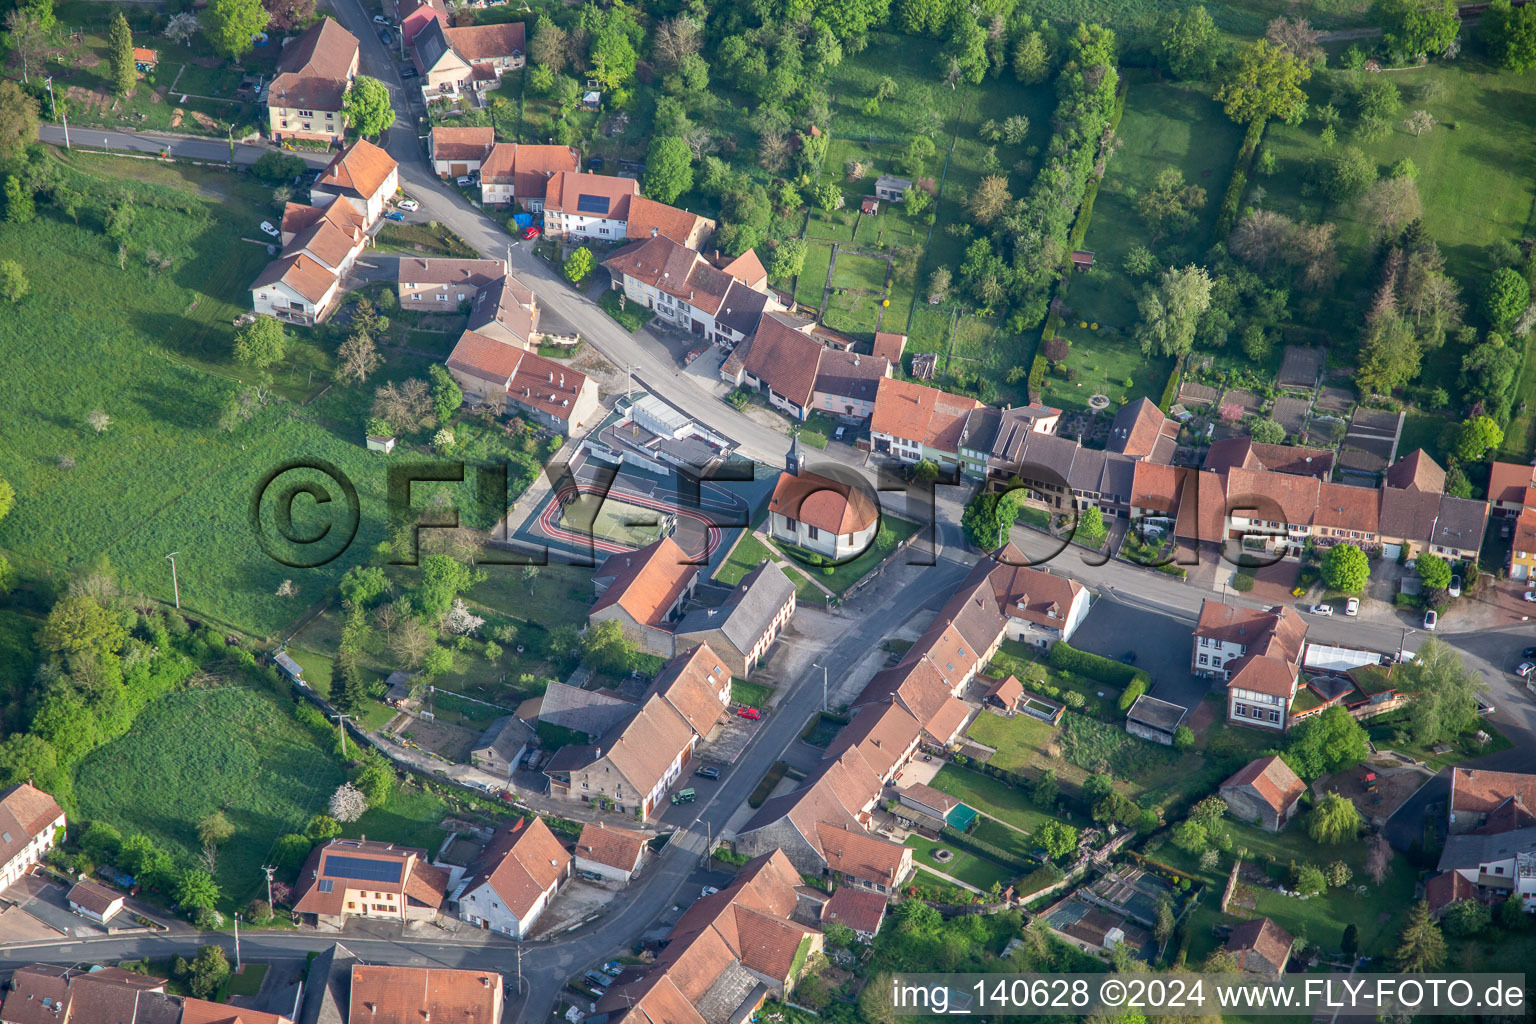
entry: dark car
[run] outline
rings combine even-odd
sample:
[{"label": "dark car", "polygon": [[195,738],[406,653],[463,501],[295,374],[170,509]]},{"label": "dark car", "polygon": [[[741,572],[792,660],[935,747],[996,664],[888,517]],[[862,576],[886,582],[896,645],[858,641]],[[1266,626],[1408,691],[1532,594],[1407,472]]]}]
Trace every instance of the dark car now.
[{"label": "dark car", "polygon": [[1119,660],[1126,665],[1134,665],[1136,658],[1136,654],[1132,651],[1128,650],[1121,655]]},{"label": "dark car", "polygon": [[604,166],[604,159],[599,156],[594,156],[589,159],[588,164],[588,170],[594,172],[602,170]]},{"label": "dark car", "polygon": [[1522,658],[1536,658],[1536,647],[1525,647],[1522,652]]},{"label": "dark car", "polygon": [[695,770],[694,775],[708,779],[717,779],[721,776],[719,769],[714,767],[702,767]]},{"label": "dark car", "polygon": [[393,40],[393,34],[387,29],[381,29],[378,34],[379,34],[380,41],[387,45],[392,44]]},{"label": "dark car", "polygon": [[418,76],[418,70],[413,66],[407,65],[401,69],[400,73],[401,79],[410,79]]}]

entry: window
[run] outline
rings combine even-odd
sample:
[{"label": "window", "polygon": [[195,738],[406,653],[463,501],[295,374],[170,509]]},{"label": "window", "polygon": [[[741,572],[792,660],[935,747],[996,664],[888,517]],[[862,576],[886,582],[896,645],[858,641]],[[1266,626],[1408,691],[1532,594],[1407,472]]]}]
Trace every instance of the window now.
[{"label": "window", "polygon": [[1204,654],[1200,654],[1198,658],[1198,663],[1201,665],[1208,665],[1208,656]]},{"label": "window", "polygon": [[1209,638],[1203,637],[1200,640],[1200,647],[1210,647],[1210,642]]},{"label": "window", "polygon": [[347,910],[356,910],[356,903],[350,900],[347,904]]},{"label": "window", "polygon": [[447,302],[447,295],[443,293],[438,293],[436,296],[436,300],[440,302]]},{"label": "window", "polygon": [[819,535],[818,528],[807,524],[808,537],[813,540],[818,539]]},{"label": "window", "polygon": [[334,891],[334,882],[330,879],[319,879],[317,887],[319,892],[324,893],[330,893]]},{"label": "window", "polygon": [[313,117],[315,113],[311,110],[306,110],[300,109],[297,114],[301,117]]}]

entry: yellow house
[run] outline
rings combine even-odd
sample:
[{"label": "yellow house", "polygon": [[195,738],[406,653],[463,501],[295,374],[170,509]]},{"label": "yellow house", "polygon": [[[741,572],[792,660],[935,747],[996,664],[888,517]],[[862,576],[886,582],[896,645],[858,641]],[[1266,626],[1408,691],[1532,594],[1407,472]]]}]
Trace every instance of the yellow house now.
[{"label": "yellow house", "polygon": [[346,126],[343,103],[359,65],[359,41],[332,19],[326,18],[299,36],[287,42],[280,57],[276,75],[268,89],[269,133],[274,140],[297,139],[337,142],[343,138]]}]

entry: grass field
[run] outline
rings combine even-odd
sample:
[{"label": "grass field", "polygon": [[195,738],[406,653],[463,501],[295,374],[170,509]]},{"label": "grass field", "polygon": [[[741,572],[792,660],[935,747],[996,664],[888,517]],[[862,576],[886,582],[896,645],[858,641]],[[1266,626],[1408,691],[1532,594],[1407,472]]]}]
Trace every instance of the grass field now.
[{"label": "grass field", "polygon": [[831,255],[831,245],[810,244],[807,248],[806,260],[797,281],[795,296],[797,302],[817,308],[821,306]]},{"label": "grass field", "polygon": [[[778,560],[776,555],[751,533],[743,531],[739,540],[717,570],[713,578],[718,582],[733,586],[765,560]],[[810,603],[820,606],[826,604],[826,594],[813,584],[805,574],[792,567],[781,567],[781,571],[796,585],[797,603]]]},{"label": "grass field", "polygon": [[[245,685],[233,684],[181,691],[156,700],[141,713],[129,733],[89,754],[77,767],[75,789],[83,817],[110,821],[125,833],[144,832],[168,850],[182,867],[198,860],[197,821],[220,809],[236,827],[236,838],[219,851],[216,874],[228,908],[244,902],[265,888],[261,870],[278,835],[301,830],[309,817],[324,810],[332,791],[346,778],[338,759],[316,741],[270,693]],[[437,824],[444,810],[437,800],[417,790],[399,793],[386,808],[370,811],[346,832],[431,848],[441,834]]]},{"label": "grass field", "polygon": [[848,333],[873,335],[881,321],[881,299],[874,295],[850,292],[832,294],[823,320],[830,328]]},{"label": "grass field", "polygon": [[614,498],[593,494],[580,494],[562,509],[559,525],[581,534],[622,544],[632,548],[640,548],[657,540],[661,534],[663,514],[653,509],[630,504]]},{"label": "grass field", "polygon": [[887,261],[840,250],[833,273],[832,282],[834,288],[855,289],[866,289],[878,292],[883,292],[889,265]]},{"label": "grass field", "polygon": [[805,570],[816,575],[821,584],[839,595],[844,593],[885,559],[898,545],[916,532],[919,527],[914,523],[891,516],[884,516],[875,540],[868,549],[854,559],[836,566],[806,566]]},{"label": "grass field", "polygon": [[772,698],[773,688],[765,685],[733,678],[731,686],[731,700],[736,703],[743,704],[761,709],[765,707]]},{"label": "grass field", "polygon": [[[274,213],[269,192],[215,171],[78,155],[58,165],[87,195],[130,197],[137,211],[130,250],[123,269],[94,209],[82,211],[79,225],[44,205],[33,223],[0,225],[0,240],[33,282],[32,293],[0,320],[0,355],[11,369],[0,403],[0,472],[17,487],[18,505],[0,529],[0,542],[20,566],[43,575],[107,556],[127,586],[168,601],[172,598],[167,554],[177,550],[182,603],[188,612],[262,636],[275,633],[324,592],[354,560],[382,539],[383,465],[359,446],[360,388],[337,388],[305,410],[287,403],[318,391],[329,378],[331,350],[299,336],[274,372],[277,399],[230,433],[218,429],[221,407],[237,393],[239,369],[230,362],[233,318],[249,306],[247,287],[268,258],[263,247],[240,240],[247,225]],[[250,506],[264,477],[299,459],[324,460],[351,478],[361,498],[361,526],[348,553],[318,569],[294,569],[267,556],[253,537]],[[314,529],[317,506],[305,497],[294,503],[296,523]],[[150,247],[174,260],[171,269],[156,274],[142,258]],[[133,179],[151,170],[183,184],[178,189]],[[111,416],[111,425],[100,434],[85,424],[96,408]],[[285,556],[300,554],[279,541],[270,524],[265,535]],[[275,596],[284,579],[294,580],[298,597]],[[402,364],[392,361],[380,377],[397,375]]]},{"label": "grass field", "polygon": [[1161,394],[1172,366],[1171,360],[1164,358],[1147,359],[1130,338],[1081,327],[1081,321],[1074,320],[1059,333],[1072,345],[1065,365],[1077,371],[1077,378],[1074,382],[1054,372],[1047,374],[1044,388],[1045,402],[1066,409],[1086,409],[1091,395],[1104,394],[1110,399],[1105,415],[1112,415],[1121,405],[1140,397],[1149,396],[1156,400]]},{"label": "grass field", "polygon": [[[1006,885],[1015,875],[1013,871],[995,862],[964,850],[945,842],[934,842],[914,833],[906,839],[905,844],[914,850],[913,861],[924,868],[947,875],[969,884],[985,892],[995,883]],[[937,850],[948,850],[955,856],[946,863],[940,863],[931,856]]]},{"label": "grass field", "polygon": [[974,808],[1011,824],[1030,834],[1046,821],[1058,818],[1074,825],[1087,824],[1084,820],[1069,812],[1054,814],[1043,812],[1030,803],[1026,794],[996,779],[952,765],[945,765],[930,784],[935,788],[959,798]]}]

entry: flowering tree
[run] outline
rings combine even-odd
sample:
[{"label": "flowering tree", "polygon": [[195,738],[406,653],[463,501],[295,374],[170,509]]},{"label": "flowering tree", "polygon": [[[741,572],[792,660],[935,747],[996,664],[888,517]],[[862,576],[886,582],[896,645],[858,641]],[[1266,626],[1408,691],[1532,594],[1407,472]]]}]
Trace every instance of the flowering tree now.
[{"label": "flowering tree", "polygon": [[367,811],[367,800],[363,793],[350,783],[343,783],[332,795],[329,805],[330,814],[337,822],[349,823],[357,820]]},{"label": "flowering tree", "polygon": [[1222,404],[1219,409],[1219,416],[1225,423],[1234,424],[1241,421],[1245,414],[1244,407],[1239,403],[1234,402]]},{"label": "flowering tree", "polygon": [[444,621],[445,628],[451,633],[457,635],[473,635],[485,624],[485,619],[475,615],[468,610],[462,598],[455,598],[454,602]]}]

